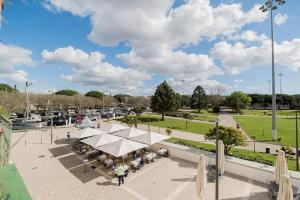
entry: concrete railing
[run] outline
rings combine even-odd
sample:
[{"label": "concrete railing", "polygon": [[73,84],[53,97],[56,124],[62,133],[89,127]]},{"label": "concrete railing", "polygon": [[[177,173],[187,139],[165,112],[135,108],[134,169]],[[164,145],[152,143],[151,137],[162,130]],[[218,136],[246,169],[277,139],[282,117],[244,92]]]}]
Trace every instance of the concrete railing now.
[{"label": "concrete railing", "polygon": [[[227,172],[235,175],[240,176],[256,181],[267,184],[270,181],[274,181],[274,167],[259,163],[240,159],[232,157],[227,156],[225,163],[225,172]],[[208,152],[193,148],[181,145],[174,144],[166,142],[162,142],[153,146],[154,149],[164,148],[168,149],[170,155],[176,157],[196,163],[198,162],[199,156],[201,154],[205,155],[207,159],[207,163],[215,163],[215,153]],[[291,170],[290,175],[293,185],[300,186],[300,173]]]}]

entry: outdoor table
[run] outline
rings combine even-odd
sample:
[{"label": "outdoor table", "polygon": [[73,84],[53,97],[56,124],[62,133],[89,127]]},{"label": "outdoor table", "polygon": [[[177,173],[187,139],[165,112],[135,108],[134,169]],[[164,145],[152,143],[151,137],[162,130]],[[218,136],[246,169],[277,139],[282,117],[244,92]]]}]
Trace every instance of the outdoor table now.
[{"label": "outdoor table", "polygon": [[164,149],[159,149],[158,152],[160,155],[166,155],[168,151],[169,150],[162,148]]},{"label": "outdoor table", "polygon": [[99,156],[99,160],[102,162],[107,159],[107,156],[104,154]]},{"label": "outdoor table", "polygon": [[155,153],[150,153],[145,156],[148,161],[155,161],[153,160],[157,158],[157,154]]},{"label": "outdoor table", "polygon": [[88,158],[90,156],[97,153],[99,151],[95,150],[91,150],[89,151],[88,151],[85,153]]},{"label": "outdoor table", "polygon": [[113,160],[112,159],[108,159],[104,161],[107,167],[111,166],[113,164]]},{"label": "outdoor table", "polygon": [[131,165],[135,168],[139,167],[141,159],[142,158],[138,158],[136,159],[132,161],[131,160]]}]

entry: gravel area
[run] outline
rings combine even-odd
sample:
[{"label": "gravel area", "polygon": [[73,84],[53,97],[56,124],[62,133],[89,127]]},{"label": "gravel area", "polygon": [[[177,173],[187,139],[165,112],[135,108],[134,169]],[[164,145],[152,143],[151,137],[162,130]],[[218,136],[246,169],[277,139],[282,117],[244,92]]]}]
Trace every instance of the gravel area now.
[{"label": "gravel area", "polygon": [[[139,170],[130,174],[125,180],[125,184],[119,187],[116,178],[109,174],[109,170],[95,162],[89,162],[86,167],[82,162],[83,158],[72,151],[70,146],[64,140],[66,133],[72,128],[58,128],[53,131],[53,138],[57,139],[61,142],[50,144],[50,132],[30,131],[25,134],[21,132],[13,133],[12,138],[12,143],[17,142],[11,151],[11,159],[16,165],[33,199],[34,200],[104,200],[134,200],[138,199],[145,200],[157,200],[170,199],[179,200],[183,199],[192,200],[197,199],[195,186],[196,164],[187,161],[172,157],[168,158],[161,158]],[[221,199],[231,200],[246,199],[266,199],[266,188],[256,185],[248,180],[242,180],[228,176],[223,176],[220,182],[220,193]],[[215,185],[212,181],[207,188],[207,200],[214,199],[214,189]]]}]

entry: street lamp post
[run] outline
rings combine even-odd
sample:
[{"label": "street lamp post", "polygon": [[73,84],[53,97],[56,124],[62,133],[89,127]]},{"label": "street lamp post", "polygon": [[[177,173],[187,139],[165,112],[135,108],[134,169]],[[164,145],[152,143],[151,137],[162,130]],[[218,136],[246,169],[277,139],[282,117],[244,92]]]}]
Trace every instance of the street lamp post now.
[{"label": "street lamp post", "polygon": [[219,122],[217,118],[216,125],[216,177],[215,194],[215,199],[218,200],[219,200],[219,144],[218,146],[219,142]]},{"label": "street lamp post", "polygon": [[273,24],[273,10],[277,9],[278,7],[276,6],[281,5],[285,4],[285,0],[267,0],[264,5],[262,5],[259,9],[260,11],[265,12],[269,10],[270,10],[270,15],[271,21],[270,19],[271,25],[271,38],[272,56],[272,140],[276,140],[277,139],[276,124],[276,100],[275,81],[275,75],[274,56],[274,43]]},{"label": "street lamp post", "polygon": [[279,73],[278,75],[280,79],[280,94],[282,94],[282,77],[285,75],[283,73]]},{"label": "street lamp post", "polygon": [[298,130],[298,111],[296,111],[296,170],[299,171],[299,146],[298,142],[299,144],[299,140],[298,133],[299,133]]}]

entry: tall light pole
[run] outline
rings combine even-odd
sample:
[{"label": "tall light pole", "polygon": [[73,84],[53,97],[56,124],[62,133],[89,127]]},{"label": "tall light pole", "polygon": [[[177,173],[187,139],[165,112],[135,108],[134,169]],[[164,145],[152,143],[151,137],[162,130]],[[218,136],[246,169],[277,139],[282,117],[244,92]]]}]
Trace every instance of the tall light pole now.
[{"label": "tall light pole", "polygon": [[271,80],[268,80],[269,88],[269,96],[271,93]]},{"label": "tall light pole", "polygon": [[296,111],[296,170],[299,171],[299,140],[298,133],[299,135],[298,128],[298,111]]},{"label": "tall light pole", "polygon": [[285,75],[283,73],[279,73],[278,75],[280,79],[280,94],[282,94],[282,77]]},{"label": "tall light pole", "polygon": [[29,116],[30,109],[29,106],[29,86],[33,84],[32,83],[28,83],[26,80],[25,86],[26,100],[26,118],[30,117]]},{"label": "tall light pole", "polygon": [[264,5],[262,5],[259,9],[260,11],[265,12],[270,10],[270,15],[271,21],[270,19],[271,25],[271,38],[272,56],[272,140],[276,140],[277,139],[276,122],[276,100],[275,81],[275,75],[274,56],[274,43],[273,24],[273,10],[277,9],[278,7],[276,6],[281,5],[285,4],[285,0],[267,0]]}]

